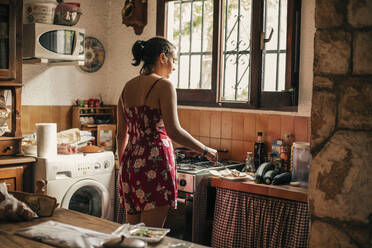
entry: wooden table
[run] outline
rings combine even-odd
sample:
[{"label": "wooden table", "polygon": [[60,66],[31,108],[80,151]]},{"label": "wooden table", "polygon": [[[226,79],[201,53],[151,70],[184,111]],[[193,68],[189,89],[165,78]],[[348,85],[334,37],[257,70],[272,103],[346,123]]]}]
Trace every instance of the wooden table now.
[{"label": "wooden table", "polygon": [[[78,212],[61,208],[57,208],[53,216],[46,218],[38,218],[28,222],[0,222],[0,247],[13,248],[22,248],[26,247],[31,248],[43,248],[52,247],[52,246],[22,237],[14,234],[16,230],[51,220],[52,220],[89,229],[100,232],[107,233],[112,233],[120,224]],[[161,242],[155,244],[151,244],[150,247],[163,248],[170,247],[167,245],[182,243],[187,245],[183,247],[203,248],[203,246],[169,237],[165,237]]]}]

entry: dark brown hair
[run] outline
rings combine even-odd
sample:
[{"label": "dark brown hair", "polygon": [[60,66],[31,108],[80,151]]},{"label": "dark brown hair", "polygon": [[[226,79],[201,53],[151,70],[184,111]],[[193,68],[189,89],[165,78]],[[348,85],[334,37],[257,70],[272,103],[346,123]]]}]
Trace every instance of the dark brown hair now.
[{"label": "dark brown hair", "polygon": [[143,61],[143,65],[139,73],[149,74],[151,73],[156,63],[157,58],[163,53],[168,57],[175,48],[173,44],[166,39],[161,37],[155,37],[146,41],[140,40],[135,42],[132,48],[133,60],[132,65],[137,66]]}]

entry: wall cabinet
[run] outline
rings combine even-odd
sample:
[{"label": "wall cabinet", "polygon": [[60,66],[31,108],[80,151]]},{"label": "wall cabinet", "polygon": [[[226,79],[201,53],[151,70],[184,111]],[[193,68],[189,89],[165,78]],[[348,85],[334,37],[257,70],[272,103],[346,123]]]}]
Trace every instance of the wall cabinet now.
[{"label": "wall cabinet", "polygon": [[13,155],[22,153],[21,144],[22,137],[21,126],[21,103],[22,81],[22,29],[23,25],[22,20],[22,14],[23,0],[0,0],[0,94],[0,98],[2,105],[2,110],[4,110],[6,104],[6,100],[4,96],[11,96],[10,117],[10,121],[8,121],[10,132],[5,132],[0,138],[0,155]]},{"label": "wall cabinet", "polygon": [[22,4],[23,4],[21,0],[0,0],[0,85],[5,86],[21,86],[22,64],[22,52],[21,48],[22,36]]},{"label": "wall cabinet", "polygon": [[[23,24],[22,20],[23,0],[0,0],[0,91],[1,109],[0,113],[4,113],[5,108],[10,108],[10,117],[7,122],[10,131],[3,133],[0,137],[0,183],[6,182],[9,191],[24,191],[33,192],[33,186],[32,164],[35,162],[35,158],[22,156],[21,141],[22,141],[21,122],[21,103],[22,81],[22,40]],[[7,102],[5,98],[11,96],[11,106],[7,107]],[[4,119],[0,114],[0,121]]]}]

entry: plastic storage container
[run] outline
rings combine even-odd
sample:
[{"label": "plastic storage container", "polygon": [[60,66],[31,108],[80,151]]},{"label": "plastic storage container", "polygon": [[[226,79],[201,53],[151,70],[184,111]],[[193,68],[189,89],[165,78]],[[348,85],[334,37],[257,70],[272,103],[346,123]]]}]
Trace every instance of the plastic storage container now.
[{"label": "plastic storage container", "polygon": [[56,0],[24,0],[24,10],[23,21],[25,24],[34,23],[38,23],[53,24],[54,21],[55,11],[57,4],[58,4]]},{"label": "plastic storage container", "polygon": [[291,154],[292,154],[291,160],[292,166],[292,181],[298,181],[302,183],[303,184],[307,184],[308,182],[309,169],[310,167],[312,156],[311,158],[310,148],[310,144],[306,142],[294,142],[292,146],[292,150]]}]

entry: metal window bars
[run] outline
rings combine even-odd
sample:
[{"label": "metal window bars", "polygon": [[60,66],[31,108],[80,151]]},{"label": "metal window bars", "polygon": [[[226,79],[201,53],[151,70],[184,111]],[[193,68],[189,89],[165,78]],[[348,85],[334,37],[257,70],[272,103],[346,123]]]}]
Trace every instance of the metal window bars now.
[{"label": "metal window bars", "polygon": [[[204,51],[204,32],[205,20],[204,16],[205,12],[205,0],[177,0],[173,2],[175,6],[178,5],[179,12],[178,43],[178,65],[177,84],[177,88],[180,88],[180,80],[181,80],[180,76],[181,72],[180,68],[181,62],[181,57],[188,56],[188,69],[187,88],[191,90],[191,87],[192,56],[200,55],[199,81],[196,85],[201,89],[203,86],[203,56],[208,55],[212,55],[212,51]],[[194,19],[193,21],[194,3],[200,2],[202,10],[201,11],[201,16],[200,51],[198,52],[192,51],[193,41],[193,33]],[[189,34],[189,38],[188,51],[184,52],[181,52],[182,42],[182,33],[183,25],[187,27],[188,23],[189,25],[188,29]],[[189,22],[187,19],[183,24],[182,15],[184,10],[185,12],[187,8],[183,8],[185,4],[191,4],[187,11],[190,11],[190,17]]]},{"label": "metal window bars", "polygon": [[[276,70],[275,79],[275,91],[279,91],[279,70],[280,58],[280,54],[286,54],[286,49],[280,49],[280,42],[281,34],[280,34],[282,10],[282,0],[276,0],[278,6],[277,25],[277,45],[276,49],[267,50],[264,48],[262,52],[262,81],[261,88],[263,92],[265,89],[265,70],[268,68],[265,68],[266,64],[265,62],[266,58],[266,54],[276,54],[276,62],[275,66]],[[264,29],[266,32],[267,28],[267,24],[268,1],[270,0],[265,0],[264,11]],[[282,84],[286,83],[283,80]],[[287,2],[284,0],[285,4]],[[284,62],[281,63],[285,63],[285,60]]]},{"label": "metal window bars", "polygon": [[[238,101],[239,95],[239,90],[242,92],[241,85],[247,72],[249,74],[247,78],[248,82],[244,87],[247,92],[246,101],[249,101],[250,81],[250,56],[251,52],[250,37],[248,41],[242,39],[242,32],[250,29],[250,16],[244,16],[241,11],[246,1],[240,0],[235,0],[237,6],[235,18],[230,31],[228,28],[232,19],[229,15],[229,0],[224,0],[224,5],[225,11],[223,33],[223,54],[222,95],[222,101]],[[192,56],[200,55],[199,81],[196,85],[202,90],[203,84],[203,56],[212,55],[212,52],[204,50],[205,14],[205,0],[176,0],[172,2],[178,6],[179,12],[178,43],[178,63],[177,88],[180,88],[180,73],[181,57],[186,56],[188,57],[187,89],[191,89]],[[280,54],[286,54],[286,49],[280,49],[282,8],[282,2],[286,3],[286,0],[265,0],[264,7],[264,30],[266,31],[268,20],[268,1],[276,2],[277,6],[277,44],[276,49],[267,50],[264,48],[262,52],[262,91],[265,87],[265,70],[269,69],[265,67],[266,54],[276,54],[276,61],[274,65],[276,69],[275,82],[275,90],[278,91],[280,82],[279,73],[279,64],[285,62],[280,60]],[[202,7],[201,14],[201,18],[200,51],[192,51],[193,41],[193,16],[194,4],[199,1]],[[189,24],[188,30],[189,34],[189,38],[188,51],[181,50],[182,45],[182,31],[183,25]],[[235,67],[235,80],[227,80],[226,75],[232,72],[227,71],[227,62],[231,56],[236,56],[230,60],[235,60],[233,63]],[[184,11],[190,11],[190,16],[189,20],[183,20],[182,15]],[[227,87],[234,88],[233,98],[227,96]],[[228,49],[228,42],[234,42],[235,47],[232,49]],[[245,67],[242,62],[245,55],[248,61]],[[240,46],[243,41],[249,44],[246,48]],[[188,8],[182,6],[186,4],[190,4]],[[242,28],[245,24],[249,28]],[[235,35],[236,41],[233,38]],[[183,78],[182,80],[187,80]]]},{"label": "metal window bars", "polygon": [[[223,31],[224,29],[224,40],[223,61],[222,100],[232,100],[237,101],[238,99],[238,90],[240,89],[240,85],[247,71],[250,75],[250,61],[249,57],[251,52],[250,49],[250,40],[248,41],[241,40],[241,27],[245,24],[250,25],[249,21],[245,22],[241,20],[245,17],[241,12],[242,5],[241,0],[238,0],[237,7],[237,14],[233,17],[237,18],[232,26],[231,30],[228,30],[230,17],[229,16],[229,0],[225,0],[225,14],[224,19],[225,21]],[[226,76],[228,73],[226,64],[230,56],[231,55],[235,55],[235,79],[231,82],[227,82]],[[234,31],[236,31],[236,42],[233,40],[230,42],[232,46],[235,43],[235,49],[231,50],[228,50],[227,45],[229,42],[231,36]],[[242,56],[247,56],[248,62],[246,68],[243,67],[241,76],[239,78],[239,70],[242,69],[238,66],[243,66],[244,62],[240,64]],[[227,87],[231,86],[234,90],[234,98],[230,99],[227,95]],[[247,92],[246,101],[249,101],[249,93],[250,77],[248,74],[248,83],[246,88]],[[241,49],[240,44],[247,41],[248,45],[246,49]],[[250,20],[250,16],[248,16],[247,20]],[[249,30],[249,28],[245,28],[243,30]],[[248,37],[251,35],[249,33]]]}]

